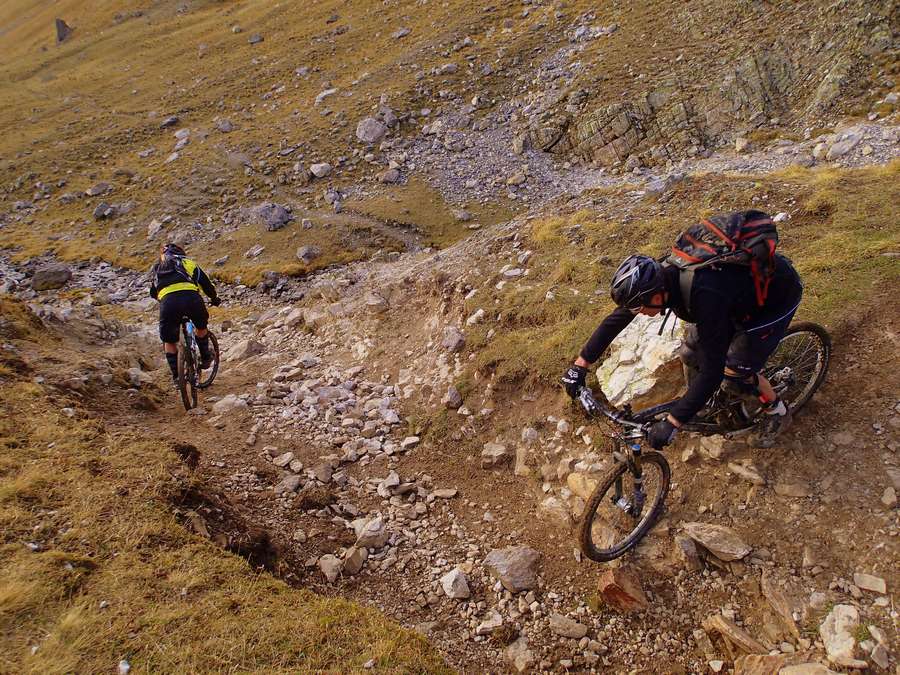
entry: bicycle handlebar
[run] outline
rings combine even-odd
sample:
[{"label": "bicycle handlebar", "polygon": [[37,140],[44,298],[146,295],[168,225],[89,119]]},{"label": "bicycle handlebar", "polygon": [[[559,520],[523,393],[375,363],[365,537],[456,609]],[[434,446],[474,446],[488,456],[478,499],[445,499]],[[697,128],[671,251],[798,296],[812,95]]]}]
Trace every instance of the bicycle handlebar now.
[{"label": "bicycle handlebar", "polygon": [[583,386],[578,389],[577,399],[588,414],[593,416],[602,415],[618,425],[638,431],[645,435],[648,425],[636,422],[628,416],[625,412],[610,406],[605,405],[595,398],[592,391],[587,386]]}]

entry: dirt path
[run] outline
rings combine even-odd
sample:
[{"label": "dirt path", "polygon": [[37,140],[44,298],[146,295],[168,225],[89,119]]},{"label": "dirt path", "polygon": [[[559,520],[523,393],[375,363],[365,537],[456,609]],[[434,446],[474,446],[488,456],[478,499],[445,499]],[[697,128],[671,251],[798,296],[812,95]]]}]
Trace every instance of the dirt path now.
[{"label": "dirt path", "polygon": [[[517,602],[515,596],[493,590],[491,581],[478,570],[482,559],[491,548],[524,543],[543,553],[537,612],[523,614],[518,629],[548,669],[573,658],[576,670],[600,655],[597,667],[621,670],[640,666],[655,669],[664,662],[695,672],[706,668],[693,634],[707,616],[724,610],[738,617],[749,632],[776,646],[787,642],[767,628],[771,613],[759,590],[759,574],[763,571],[790,589],[805,636],[795,649],[812,648],[825,603],[855,597],[854,572],[870,573],[885,579],[890,593],[899,584],[896,512],[881,505],[882,493],[898,479],[898,402],[900,354],[897,321],[872,310],[860,314],[860,323],[868,327],[865,336],[839,335],[828,381],[779,448],[764,452],[736,447],[717,459],[698,457],[683,463],[677,450],[670,453],[674,482],[664,519],[640,547],[623,561],[637,571],[652,604],[642,615],[623,615],[596,603],[596,581],[604,566],[577,561],[572,533],[551,526],[536,508],[540,500],[539,484],[506,471],[482,471],[469,449],[454,455],[451,444],[419,447],[405,455],[343,466],[349,482],[280,497],[272,491],[284,475],[261,448],[285,440],[261,436],[253,447],[247,444],[248,416],[231,416],[210,427],[211,414],[186,415],[174,391],[166,394],[161,408],[138,419],[121,417],[111,421],[122,427],[196,446],[200,453],[197,479],[223,492],[249,522],[268,531],[282,552],[282,575],[292,583],[377,606],[402,623],[425,631],[464,672],[497,671],[504,639],[475,637],[472,628],[494,602]],[[732,565],[729,573],[685,571],[677,562],[672,539],[682,522],[699,520],[732,526],[753,549],[749,564]],[[345,524],[357,514],[385,512],[403,535],[388,552],[373,556],[358,574],[327,583],[314,561],[353,544],[354,536]],[[420,486],[456,488],[457,498],[427,502],[427,518],[416,535],[392,503],[365,489],[368,480],[381,481],[390,470]],[[214,397],[253,391],[261,375],[259,361],[242,367],[226,363],[214,387],[200,395],[205,410]],[[447,568],[443,562],[472,564],[469,579],[473,601],[461,602],[444,597],[434,580]],[[601,648],[554,636],[547,628],[547,616],[555,611],[578,617]],[[872,593],[862,592],[860,603],[865,620],[896,636],[897,613]],[[297,434],[289,445],[308,468],[326,453],[312,435]],[[767,483],[756,487],[728,469],[731,462],[752,465]],[[393,555],[398,562],[382,569],[382,563]]]}]

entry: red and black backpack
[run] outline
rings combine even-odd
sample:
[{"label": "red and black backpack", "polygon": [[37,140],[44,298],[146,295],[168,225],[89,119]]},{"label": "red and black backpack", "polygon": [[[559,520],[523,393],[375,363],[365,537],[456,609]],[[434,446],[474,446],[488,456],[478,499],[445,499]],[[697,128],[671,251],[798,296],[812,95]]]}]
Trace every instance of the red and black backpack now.
[{"label": "red and black backpack", "polygon": [[765,304],[769,286],[775,270],[775,252],[778,242],[777,228],[772,218],[759,210],[747,210],[703,219],[679,235],[666,262],[682,270],[680,277],[684,301],[689,311],[690,291],[694,270],[720,265],[731,264],[747,266],[753,278],[758,306]]}]

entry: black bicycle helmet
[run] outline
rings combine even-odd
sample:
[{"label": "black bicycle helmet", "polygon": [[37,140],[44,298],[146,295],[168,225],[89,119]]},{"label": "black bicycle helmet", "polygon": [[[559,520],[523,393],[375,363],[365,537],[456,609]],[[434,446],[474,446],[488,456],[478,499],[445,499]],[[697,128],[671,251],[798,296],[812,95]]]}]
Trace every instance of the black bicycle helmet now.
[{"label": "black bicycle helmet", "polygon": [[169,254],[181,256],[186,256],[185,250],[180,246],[176,244],[172,243],[168,243],[163,246],[162,251],[165,254]]},{"label": "black bicycle helmet", "polygon": [[632,255],[625,259],[620,265],[613,276],[610,291],[612,299],[617,305],[630,309],[635,309],[642,306],[650,306],[651,299],[654,295],[663,291],[664,287],[662,268],[658,261],[646,255]]}]

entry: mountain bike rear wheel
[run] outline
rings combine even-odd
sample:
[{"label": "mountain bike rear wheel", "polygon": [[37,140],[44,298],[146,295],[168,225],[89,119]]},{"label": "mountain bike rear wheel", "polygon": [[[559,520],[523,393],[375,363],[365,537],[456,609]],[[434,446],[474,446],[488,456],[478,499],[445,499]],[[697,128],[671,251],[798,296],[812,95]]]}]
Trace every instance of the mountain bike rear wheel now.
[{"label": "mountain bike rear wheel", "polygon": [[220,360],[219,344],[216,337],[212,331],[208,331],[209,345],[212,358],[212,362],[208,370],[198,372],[198,378],[197,387],[201,389],[205,389],[213,383],[218,371]]},{"label": "mountain bike rear wheel", "polygon": [[586,557],[597,562],[607,562],[620,556],[637,544],[651,528],[662,511],[670,483],[670,468],[664,456],[660,453],[652,451],[641,454],[644,499],[642,504],[635,504],[635,487],[634,476],[627,463],[617,462],[597,484],[583,512],[579,528],[579,542],[581,550]]},{"label": "mountain bike rear wheel", "polygon": [[763,375],[768,379],[779,395],[794,413],[808,402],[824,380],[829,365],[831,350],[831,339],[827,331],[821,326],[808,322],[800,322],[790,326],[764,368]]},{"label": "mountain bike rear wheel", "polygon": [[194,361],[192,353],[188,346],[180,344],[178,354],[178,386],[184,407],[188,411],[197,406],[198,400],[196,385],[196,378]]}]

